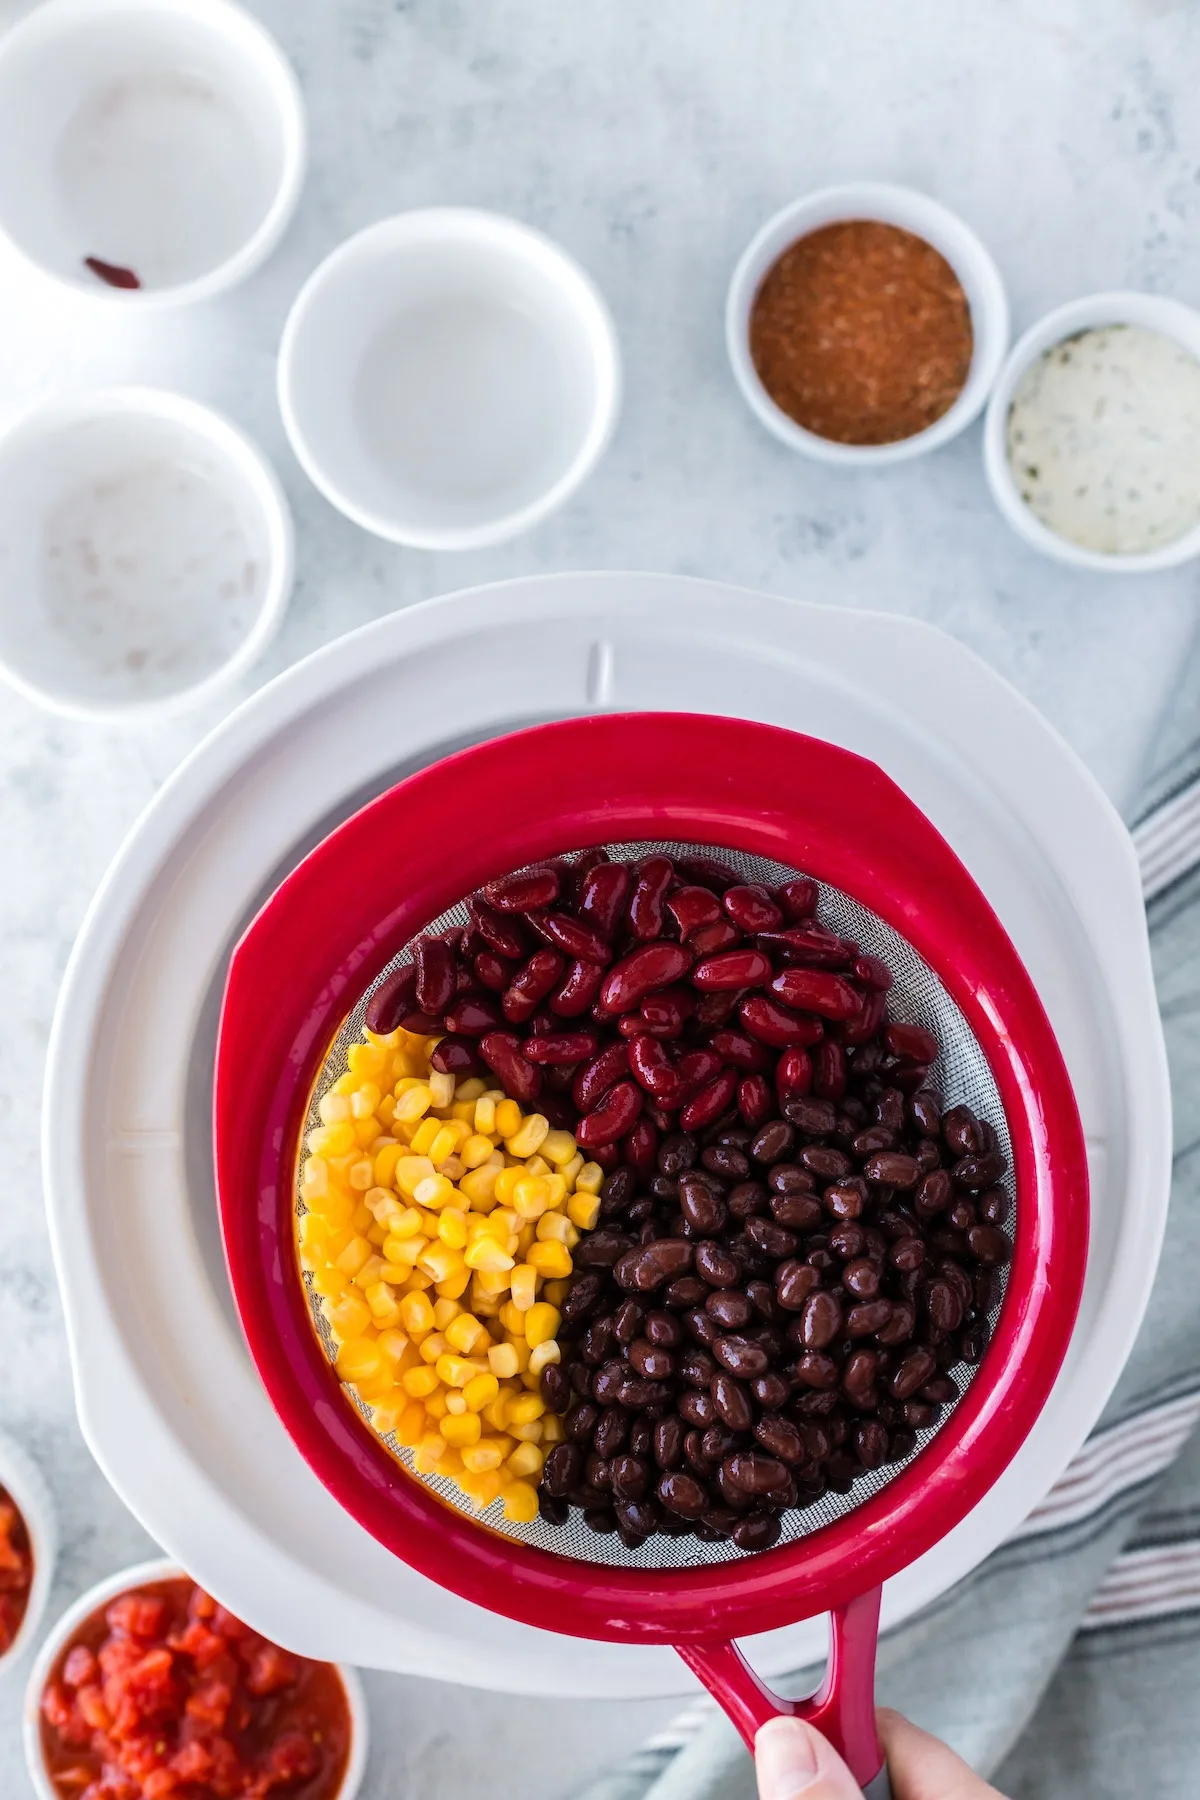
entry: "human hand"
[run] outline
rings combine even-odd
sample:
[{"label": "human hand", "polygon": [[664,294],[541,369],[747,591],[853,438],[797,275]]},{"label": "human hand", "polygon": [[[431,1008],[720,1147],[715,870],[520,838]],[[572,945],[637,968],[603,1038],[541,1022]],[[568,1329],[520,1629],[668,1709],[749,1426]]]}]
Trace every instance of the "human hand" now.
[{"label": "human hand", "polygon": [[[755,1755],[759,1800],[861,1800],[861,1791],[842,1758],[818,1731],[798,1719],[782,1717],[770,1721],[756,1734]],[[877,1714],[894,1800],[1003,1800],[996,1790],[983,1780],[947,1746],[896,1713],[884,1708]]]}]

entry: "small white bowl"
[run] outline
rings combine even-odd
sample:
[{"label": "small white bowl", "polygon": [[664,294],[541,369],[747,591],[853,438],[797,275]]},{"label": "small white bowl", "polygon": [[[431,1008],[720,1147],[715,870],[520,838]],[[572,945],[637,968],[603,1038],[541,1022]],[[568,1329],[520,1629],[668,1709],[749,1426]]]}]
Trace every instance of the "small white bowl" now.
[{"label": "small white bowl", "polygon": [[0,1677],[13,1668],[23,1657],[38,1629],[52,1584],[57,1554],[57,1523],[50,1492],[39,1470],[19,1444],[5,1435],[0,1435],[0,1484],[8,1493],[20,1512],[25,1523],[33,1558],[33,1576],[24,1616],[12,1643],[0,1658]]},{"label": "small white bowl", "polygon": [[27,696],[66,713],[116,722],[197,704],[241,672],[262,652],[282,617],[293,579],[292,521],[278,479],[258,449],[230,421],[189,399],[156,389],[116,388],[63,397],[32,409],[0,436],[0,671]]},{"label": "small white bowl", "polygon": [[[47,0],[0,38],[0,234],[34,267],[74,291],[122,305],[162,306],[192,302],[229,288],[259,265],[278,241],[294,209],[304,176],[306,133],[303,103],[293,71],[276,42],[256,20],[229,0]],[[84,264],[88,256],[134,272],[142,283],[136,290],[109,286]]]},{"label": "small white bowl", "polygon": [[1014,346],[994,386],[985,421],[983,451],[985,472],[996,506],[1015,531],[1033,547],[1062,562],[1096,572],[1122,574],[1165,570],[1200,555],[1200,524],[1158,549],[1134,554],[1111,554],[1084,548],[1059,535],[1042,522],[1022,499],[1008,463],[1006,443],[1008,417],[1016,388],[1028,368],[1049,349],[1066,338],[1088,329],[1116,325],[1140,326],[1174,340],[1200,362],[1200,313],[1176,300],[1132,291],[1117,291],[1079,298],[1052,310],[1027,331]]},{"label": "small white bowl", "polygon": [[[106,1578],[87,1591],[58,1619],[40,1648],[27,1682],[23,1712],[23,1741],[28,1772],[37,1800],[62,1800],[47,1774],[42,1753],[40,1711],[41,1697],[55,1661],[74,1631],[95,1612],[127,1591],[155,1582],[187,1577],[185,1571],[169,1560],[155,1560],[136,1565]],[[365,1772],[368,1753],[369,1733],[367,1706],[357,1672],[345,1664],[335,1664],[347,1698],[351,1727],[349,1754],[344,1779],[332,1800],[354,1800]]]},{"label": "small white bowl", "polygon": [[475,209],[416,210],[381,221],[342,244],[310,277],[288,317],[279,354],[279,396],[284,422],[297,457],[313,482],[345,515],[382,538],[428,550],[474,549],[510,538],[540,521],[569,497],[593,468],[609,442],[619,403],[619,356],[613,323],[599,291],[578,265],[545,236],[509,218]]},{"label": "small white bowl", "polygon": [[[866,468],[907,460],[946,444],[980,413],[1001,364],[1009,338],[1009,306],[997,265],[979,238],[957,215],[925,194],[902,186],[875,182],[861,182],[826,188],[804,197],[779,211],[760,229],[739,260],[730,283],[726,308],[726,343],[733,372],[745,400],[767,429],[788,447],[828,464]],[[786,249],[799,239],[832,222],[873,220],[903,228],[933,245],[949,263],[965,291],[975,340],[968,378],[955,402],[938,421],[909,437],[881,445],[850,445],[827,439],[798,425],[773,401],[759,377],[750,352],[750,320],[754,301],[765,275]]]}]

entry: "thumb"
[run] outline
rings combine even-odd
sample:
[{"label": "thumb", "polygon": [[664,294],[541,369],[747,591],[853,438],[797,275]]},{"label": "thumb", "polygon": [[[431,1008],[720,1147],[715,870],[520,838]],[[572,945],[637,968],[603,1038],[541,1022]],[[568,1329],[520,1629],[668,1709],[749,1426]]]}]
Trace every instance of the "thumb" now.
[{"label": "thumb", "polygon": [[793,1800],[798,1795],[804,1800],[862,1800],[861,1790],[844,1761],[820,1733],[798,1718],[779,1717],[767,1722],[756,1734],[754,1749],[759,1800]]}]

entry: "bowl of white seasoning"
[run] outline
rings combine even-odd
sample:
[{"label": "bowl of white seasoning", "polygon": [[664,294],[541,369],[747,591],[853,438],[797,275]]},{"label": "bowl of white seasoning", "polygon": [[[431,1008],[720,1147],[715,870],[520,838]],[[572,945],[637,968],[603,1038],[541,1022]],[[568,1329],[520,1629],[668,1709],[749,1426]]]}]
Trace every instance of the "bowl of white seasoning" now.
[{"label": "bowl of white seasoning", "polygon": [[173,711],[206,699],[247,668],[265,647],[282,617],[293,581],[293,536],[290,514],[278,480],[258,448],[224,417],[174,393],[140,388],[111,388],[67,396],[34,407],[0,435],[0,673],[27,696],[64,713],[118,723]]},{"label": "bowl of white seasoning", "polygon": [[1200,313],[1173,299],[1132,292],[1112,292],[1072,301],[1045,316],[1018,341],[1000,374],[988,405],[984,435],[984,468],[996,504],[1013,529],[1033,547],[1062,562],[1103,573],[1137,573],[1169,568],[1200,555]]}]

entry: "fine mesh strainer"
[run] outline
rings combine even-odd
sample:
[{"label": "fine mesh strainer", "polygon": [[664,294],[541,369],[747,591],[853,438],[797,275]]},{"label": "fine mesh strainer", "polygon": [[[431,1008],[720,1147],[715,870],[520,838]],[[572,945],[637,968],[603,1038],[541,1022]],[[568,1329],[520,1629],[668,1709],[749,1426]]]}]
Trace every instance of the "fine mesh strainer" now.
[{"label": "fine mesh strainer", "polygon": [[[215,1126],[219,1203],[234,1292],[254,1360],[282,1420],[320,1480],[367,1529],[416,1568],[469,1599],[539,1627],[630,1642],[674,1644],[747,1736],[777,1710],[800,1710],[829,1733],[873,1794],[884,1791],[871,1704],[880,1582],[925,1551],[961,1519],[1018,1450],[1055,1378],[1075,1319],[1087,1250],[1087,1181],[1080,1124],[1060,1052],[1025,969],[988,904],[936,830],[877,767],[831,745],[766,726],[718,718],[641,714],[568,721],[491,741],[410,777],[339,827],[284,882],[240,942],[231,964],[218,1043]],[[634,1552],[575,1523],[561,1531],[472,1514],[451,1484],[414,1475],[344,1400],[311,1295],[297,1274],[293,1242],[298,1148],[315,1102],[344,1068],[346,1045],[359,1036],[368,995],[420,931],[463,922],[462,899],[491,877],[564,850],[599,843],[625,858],[655,847],[716,849],[752,878],[774,880],[800,870],[821,882],[821,917],[884,960],[895,975],[891,1014],[928,1025],[943,1046],[938,1085],[991,1121],[1009,1158],[1015,1192],[1013,1257],[985,1356],[951,1409],[905,1461],[786,1517],[782,1542],[758,1556],[682,1538],[655,1537]],[[824,1611],[833,1613],[833,1652],[822,1693],[801,1704],[768,1694],[732,1641]]]}]

